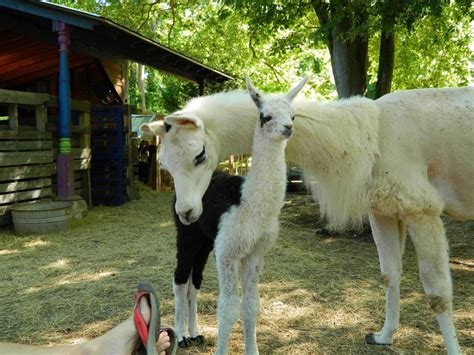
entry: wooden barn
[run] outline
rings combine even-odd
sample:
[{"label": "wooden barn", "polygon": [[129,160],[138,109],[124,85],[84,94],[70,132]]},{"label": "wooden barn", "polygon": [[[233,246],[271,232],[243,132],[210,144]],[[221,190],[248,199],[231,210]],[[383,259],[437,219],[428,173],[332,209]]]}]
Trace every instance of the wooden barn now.
[{"label": "wooden barn", "polygon": [[103,17],[54,4],[32,0],[0,0],[0,225],[10,223],[10,209],[13,204],[49,197],[66,200],[80,196],[90,204],[118,205],[131,199],[133,178],[130,140],[132,107],[127,104],[126,81],[128,61],[137,62],[195,82],[202,94],[206,81],[223,82],[232,78],[140,35]]}]

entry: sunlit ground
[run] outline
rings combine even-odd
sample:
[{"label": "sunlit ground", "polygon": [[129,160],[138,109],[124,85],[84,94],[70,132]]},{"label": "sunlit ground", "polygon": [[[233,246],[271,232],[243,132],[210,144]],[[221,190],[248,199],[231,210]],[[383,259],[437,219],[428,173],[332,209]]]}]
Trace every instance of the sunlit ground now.
[{"label": "sunlit ground", "polygon": [[[175,236],[171,213],[171,195],[142,188],[141,199],[119,207],[95,207],[84,220],[75,223],[74,228],[66,233],[16,238],[11,229],[0,229],[0,312],[2,319],[0,341],[41,344],[79,343],[102,334],[132,313],[134,291],[140,279],[148,279],[159,289],[163,322],[173,324],[172,276],[175,265]],[[281,235],[276,245],[266,258],[260,284],[261,306],[257,332],[260,354],[375,353],[441,353],[444,348],[435,318],[427,305],[419,279],[412,245],[408,241],[404,261],[404,275],[401,287],[401,327],[395,337],[395,344],[387,348],[364,345],[364,335],[381,327],[384,315],[384,290],[379,271],[375,247],[370,237],[328,236],[317,235],[314,230],[319,227],[316,206],[305,196],[290,195],[283,211]],[[455,320],[463,353],[474,353],[474,224],[448,222],[454,289]],[[217,281],[213,257],[207,267],[198,305],[199,321],[208,345],[192,347],[180,353],[214,353],[217,329],[216,314]],[[239,321],[232,332],[230,347],[231,353],[243,353],[242,327]]]}]

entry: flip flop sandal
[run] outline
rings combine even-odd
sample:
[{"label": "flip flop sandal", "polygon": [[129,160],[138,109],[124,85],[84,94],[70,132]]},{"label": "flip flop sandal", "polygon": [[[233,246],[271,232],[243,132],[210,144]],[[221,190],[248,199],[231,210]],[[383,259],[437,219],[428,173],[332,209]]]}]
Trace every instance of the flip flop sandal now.
[{"label": "flip flop sandal", "polygon": [[[160,326],[160,315],[158,298],[152,285],[148,281],[143,281],[138,284],[138,289],[135,295],[135,306],[133,314],[134,322],[136,328],[139,335],[140,341],[138,352],[141,355],[157,355],[156,346],[156,341],[162,331],[166,331],[170,339],[171,346],[166,351],[166,355],[172,355],[176,354],[176,343],[177,339],[176,334],[173,328],[166,326]],[[151,310],[151,317],[148,327],[140,310],[140,299],[143,297],[147,297]]]}]

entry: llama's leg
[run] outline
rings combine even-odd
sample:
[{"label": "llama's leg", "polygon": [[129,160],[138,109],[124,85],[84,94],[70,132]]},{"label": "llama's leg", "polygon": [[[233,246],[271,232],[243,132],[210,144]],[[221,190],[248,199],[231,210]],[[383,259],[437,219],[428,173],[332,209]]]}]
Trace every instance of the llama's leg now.
[{"label": "llama's leg", "polygon": [[419,267],[420,276],[431,307],[436,314],[448,354],[460,354],[460,349],[457,338],[453,318],[452,295],[452,283],[449,266],[448,244],[441,218],[437,216],[424,215],[408,219],[408,226],[409,232],[416,250]]},{"label": "llama's leg", "polygon": [[370,214],[370,222],[379,257],[380,266],[386,289],[386,312],[384,325],[381,331],[376,333],[371,333],[366,336],[366,342],[369,344],[377,344],[381,345],[393,343],[393,336],[399,326],[400,300],[400,282],[402,270],[402,258],[406,237],[406,229],[405,224],[396,220],[396,219],[375,214]]},{"label": "llama's leg", "polygon": [[[192,272],[195,261],[196,251],[202,246],[203,240],[197,227],[193,225],[189,226],[178,224],[177,245],[177,264],[174,275],[173,289],[175,301],[175,329],[179,347],[186,347],[190,346],[190,341],[186,336],[190,317],[189,310],[190,299],[189,290],[192,284]],[[192,296],[197,297],[196,291]]]},{"label": "llama's leg", "polygon": [[204,338],[199,329],[197,315],[197,295],[201,286],[203,277],[203,272],[209,256],[213,248],[213,241],[207,240],[204,244],[199,252],[196,256],[192,272],[192,282],[190,282],[188,291],[189,309],[189,333],[191,337],[191,341],[196,344],[204,343]]},{"label": "llama's leg", "polygon": [[177,336],[178,342],[179,347],[186,347],[190,345],[188,340],[186,337],[186,330],[189,316],[188,311],[188,289],[191,282],[191,277],[184,283],[178,283],[176,276],[173,283],[173,289],[175,305],[175,331]]},{"label": "llama's leg", "polygon": [[263,267],[263,257],[257,254],[256,255],[252,255],[243,260],[242,283],[243,296],[242,301],[242,312],[244,327],[245,350],[245,354],[258,354],[258,349],[256,339],[256,323],[260,305],[258,289],[258,282],[260,273]]},{"label": "llama's leg", "polygon": [[238,284],[239,258],[229,254],[234,250],[234,246],[225,239],[223,244],[216,240],[216,247],[215,251],[216,257],[216,265],[218,273],[219,283],[219,293],[217,313],[218,325],[218,334],[216,354],[221,355],[227,354],[228,344],[228,340],[233,326],[239,316],[239,306],[240,302]]}]

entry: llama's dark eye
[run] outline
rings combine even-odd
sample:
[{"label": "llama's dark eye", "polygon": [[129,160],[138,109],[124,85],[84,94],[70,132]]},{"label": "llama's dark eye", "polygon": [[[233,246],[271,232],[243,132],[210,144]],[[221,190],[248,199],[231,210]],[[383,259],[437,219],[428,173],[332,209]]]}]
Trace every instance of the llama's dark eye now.
[{"label": "llama's dark eye", "polygon": [[292,116],[291,119],[293,122],[295,118],[295,116]]},{"label": "llama's dark eye", "polygon": [[205,146],[203,146],[201,153],[200,153],[195,157],[193,161],[195,166],[197,166],[203,163],[206,159],[206,157]]},{"label": "llama's dark eye", "polygon": [[262,126],[263,128],[263,125],[272,119],[272,116],[266,115],[265,115],[262,113],[260,113],[261,128]]}]

